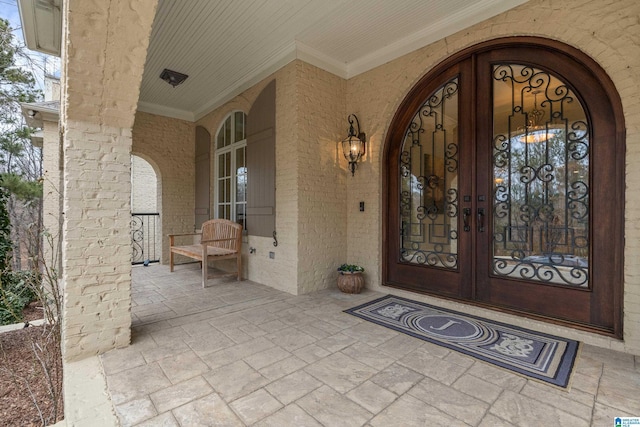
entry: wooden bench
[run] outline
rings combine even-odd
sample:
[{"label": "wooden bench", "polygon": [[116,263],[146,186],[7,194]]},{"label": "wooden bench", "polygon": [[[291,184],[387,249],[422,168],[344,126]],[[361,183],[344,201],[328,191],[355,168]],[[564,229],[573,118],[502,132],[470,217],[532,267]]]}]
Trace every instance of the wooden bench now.
[{"label": "wooden bench", "polygon": [[[242,236],[242,225],[236,223],[225,219],[214,219],[205,222],[202,226],[200,233],[169,234],[170,246],[170,271],[174,272],[174,254],[179,254],[200,261],[202,266],[202,284],[204,288],[208,277],[208,261],[217,260],[231,259],[235,258],[237,265],[237,281],[242,280],[242,260],[241,256]],[[175,245],[175,237],[182,236],[196,236],[201,235],[200,244],[180,245]]]}]

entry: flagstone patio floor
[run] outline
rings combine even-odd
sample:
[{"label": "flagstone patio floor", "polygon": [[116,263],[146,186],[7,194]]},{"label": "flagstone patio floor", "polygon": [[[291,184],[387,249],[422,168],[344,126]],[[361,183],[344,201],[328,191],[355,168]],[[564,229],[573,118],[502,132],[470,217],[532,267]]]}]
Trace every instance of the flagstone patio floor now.
[{"label": "flagstone patio floor", "polygon": [[112,403],[122,426],[393,426],[614,426],[614,417],[640,416],[640,358],[583,344],[569,391],[542,384],[453,351],[428,343],[345,314],[344,310],[382,295],[368,290],[358,295],[347,295],[333,289],[297,297],[250,281],[211,280],[209,288],[201,289],[198,265],[182,265],[170,274],[166,266],[133,267],[133,313],[132,346],[108,352],[100,357]]}]

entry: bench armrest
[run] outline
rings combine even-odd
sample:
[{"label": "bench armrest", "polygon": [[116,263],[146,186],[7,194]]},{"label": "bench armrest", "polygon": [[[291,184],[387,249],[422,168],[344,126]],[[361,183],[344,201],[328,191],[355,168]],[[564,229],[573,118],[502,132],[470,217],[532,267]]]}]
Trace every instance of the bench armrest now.
[{"label": "bench armrest", "polygon": [[170,247],[174,246],[174,239],[175,237],[184,236],[194,236],[201,235],[201,233],[181,233],[177,234],[170,234],[168,235],[169,239]]},{"label": "bench armrest", "polygon": [[201,240],[200,244],[204,244],[212,242],[232,241],[234,241],[236,240],[236,238],[225,238],[223,239],[217,239],[205,240]]}]

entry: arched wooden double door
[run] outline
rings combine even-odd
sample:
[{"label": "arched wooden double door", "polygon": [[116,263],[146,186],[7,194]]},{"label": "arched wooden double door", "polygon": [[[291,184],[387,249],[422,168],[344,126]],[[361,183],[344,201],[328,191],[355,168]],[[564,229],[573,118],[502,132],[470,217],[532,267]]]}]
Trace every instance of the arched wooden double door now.
[{"label": "arched wooden double door", "polygon": [[386,143],[384,259],[384,284],[528,314],[611,335],[622,336],[621,312],[624,186],[624,130],[620,100],[610,80],[597,64],[579,51],[559,43],[539,38],[511,38],[491,41],[464,51],[434,69],[411,90],[392,120]]}]

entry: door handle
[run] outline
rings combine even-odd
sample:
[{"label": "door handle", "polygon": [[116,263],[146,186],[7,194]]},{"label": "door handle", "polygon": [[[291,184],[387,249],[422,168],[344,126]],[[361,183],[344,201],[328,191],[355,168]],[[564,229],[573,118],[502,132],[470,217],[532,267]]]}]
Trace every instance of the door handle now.
[{"label": "door handle", "polygon": [[469,232],[471,228],[469,224],[469,219],[471,215],[471,208],[463,208],[463,216],[464,230],[465,232]]},{"label": "door handle", "polygon": [[477,212],[478,226],[478,232],[484,232],[484,227],[485,209],[483,208],[478,208]]}]

